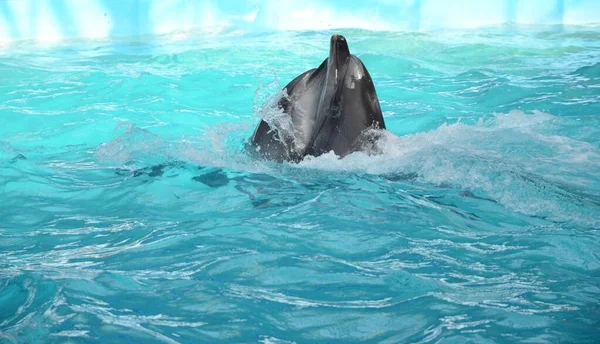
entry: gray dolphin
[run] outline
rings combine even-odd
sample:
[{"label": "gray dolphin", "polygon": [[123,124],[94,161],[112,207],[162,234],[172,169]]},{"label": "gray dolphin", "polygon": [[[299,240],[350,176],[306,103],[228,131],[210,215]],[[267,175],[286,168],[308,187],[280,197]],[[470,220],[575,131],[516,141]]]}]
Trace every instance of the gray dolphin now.
[{"label": "gray dolphin", "polygon": [[332,35],[329,56],[318,68],[307,71],[293,79],[284,89],[288,92],[278,100],[278,106],[290,119],[292,132],[284,133],[263,120],[259,123],[252,136],[248,148],[252,151],[269,160],[298,162],[308,155],[317,156],[332,151],[339,157],[343,157],[354,151],[360,150],[375,139],[366,129],[386,129],[377,94],[370,75],[360,59],[350,53],[346,39],[340,35]]}]

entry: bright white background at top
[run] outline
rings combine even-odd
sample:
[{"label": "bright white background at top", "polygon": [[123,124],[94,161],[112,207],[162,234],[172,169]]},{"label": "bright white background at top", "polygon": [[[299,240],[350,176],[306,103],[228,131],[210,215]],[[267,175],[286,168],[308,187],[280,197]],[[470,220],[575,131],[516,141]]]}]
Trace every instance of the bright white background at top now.
[{"label": "bright white background at top", "polygon": [[0,41],[31,39],[53,41],[71,37],[101,38],[111,36],[158,34],[200,28],[215,32],[226,30],[315,30],[335,28],[355,28],[396,31],[400,30],[423,31],[456,28],[471,28],[509,23],[552,25],[595,25],[600,23],[600,0],[337,0],[9,0],[0,0]]}]

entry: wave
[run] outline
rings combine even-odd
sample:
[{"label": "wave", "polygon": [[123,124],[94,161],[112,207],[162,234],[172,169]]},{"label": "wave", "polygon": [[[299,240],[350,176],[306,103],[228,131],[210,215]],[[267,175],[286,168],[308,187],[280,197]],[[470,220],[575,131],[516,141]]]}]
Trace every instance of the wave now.
[{"label": "wave", "polygon": [[166,141],[148,131],[131,125],[122,133],[98,148],[96,155],[100,160],[117,162],[133,170],[173,160],[249,173],[264,173],[281,178],[296,178],[303,175],[313,179],[326,174],[332,177],[344,178],[348,173],[381,176],[387,181],[404,180],[430,184],[442,188],[455,188],[492,200],[513,211],[558,222],[574,221],[597,225],[600,221],[600,201],[596,196],[600,191],[600,148],[591,143],[557,133],[569,126],[568,119],[537,111],[528,114],[521,111],[514,111],[507,114],[497,114],[481,119],[474,125],[459,123],[442,125],[431,131],[401,136],[386,131],[378,143],[381,154],[372,156],[358,151],[340,160],[333,152],[317,157],[306,157],[302,162],[278,164],[251,158],[243,149],[243,144],[250,134],[251,126],[227,124],[204,130],[200,136],[176,141]]}]

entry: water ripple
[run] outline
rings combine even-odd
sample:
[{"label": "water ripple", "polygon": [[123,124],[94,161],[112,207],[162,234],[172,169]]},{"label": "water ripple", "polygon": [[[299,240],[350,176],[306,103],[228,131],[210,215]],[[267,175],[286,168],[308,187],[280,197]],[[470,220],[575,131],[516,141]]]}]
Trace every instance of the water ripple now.
[{"label": "water ripple", "polygon": [[549,32],[540,29],[507,27],[474,32],[390,33],[344,30],[353,50],[368,67],[375,83],[389,132],[382,137],[380,155],[352,154],[341,160],[331,153],[293,165],[252,160],[241,147],[281,87],[300,72],[319,65],[327,53],[328,32],[281,32],[218,37],[190,34],[175,42],[168,35],[140,41],[80,41],[49,47],[18,43],[0,53],[0,116],[6,121],[0,131],[0,342],[251,342],[272,343],[329,342],[594,342],[599,326],[600,169],[599,30],[566,28]]}]

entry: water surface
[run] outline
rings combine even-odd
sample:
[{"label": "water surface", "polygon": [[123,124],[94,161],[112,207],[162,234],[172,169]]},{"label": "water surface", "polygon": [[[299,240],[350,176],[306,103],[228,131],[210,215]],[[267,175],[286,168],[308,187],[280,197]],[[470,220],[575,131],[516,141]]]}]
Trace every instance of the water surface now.
[{"label": "water surface", "polygon": [[327,55],[330,32],[186,34],[107,41],[71,41],[48,46],[27,42],[0,47],[0,343],[118,342],[177,343],[208,342],[281,343],[332,342],[537,342],[596,342],[600,330],[600,28],[566,28],[556,29],[506,27],[485,30],[420,33],[399,33],[340,30],[373,77],[388,128],[382,156],[354,153],[341,161],[331,154],[290,165],[252,160],[242,149],[269,101],[293,77],[320,64]]}]

